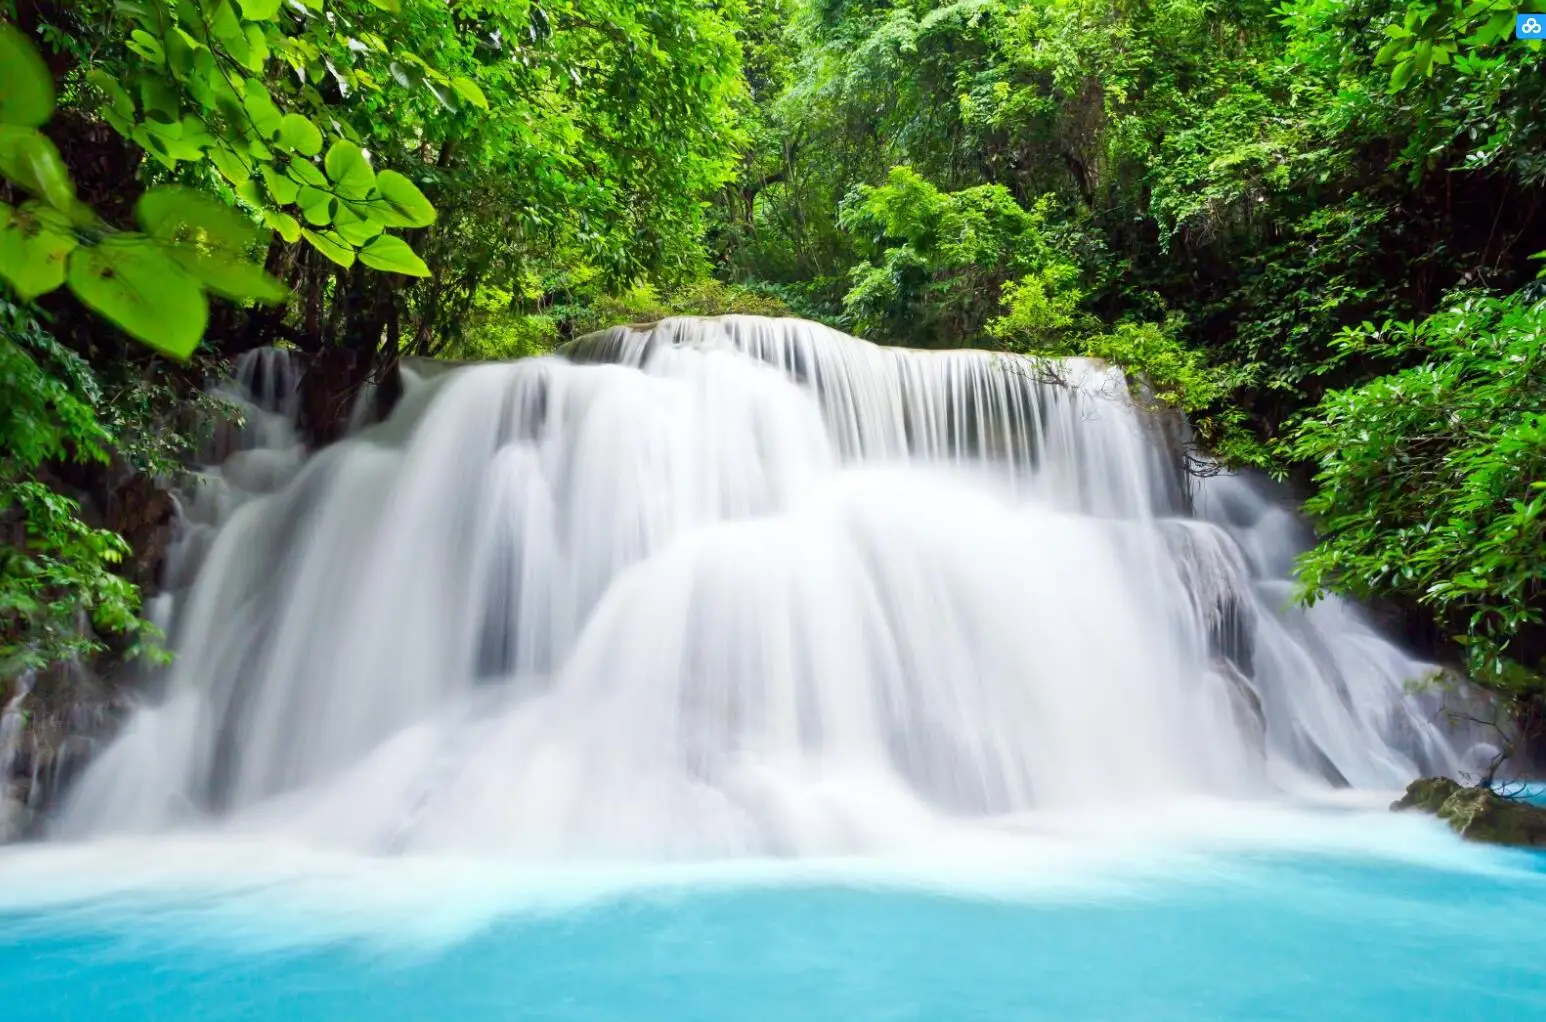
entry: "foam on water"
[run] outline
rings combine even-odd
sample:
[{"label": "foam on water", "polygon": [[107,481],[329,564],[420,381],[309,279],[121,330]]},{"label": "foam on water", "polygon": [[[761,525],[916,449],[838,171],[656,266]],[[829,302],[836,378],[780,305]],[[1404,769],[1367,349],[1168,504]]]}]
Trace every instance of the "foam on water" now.
[{"label": "foam on water", "polygon": [[939,845],[875,858],[739,859],[689,863],[535,863],[444,854],[384,857],[208,832],[4,850],[0,862],[0,994],[8,1020],[186,1018],[259,1022],[338,1022],[354,1018],[639,1020],[794,1019],[1154,1020],[1421,1022],[1468,1018],[1536,1018],[1546,1011],[1546,968],[1529,951],[1546,921],[1546,875],[1537,856],[1465,845],[1433,820],[1349,806],[1345,798],[1318,808],[1194,800],[1143,813],[1039,812],[1000,822],[999,835],[941,833]]}]

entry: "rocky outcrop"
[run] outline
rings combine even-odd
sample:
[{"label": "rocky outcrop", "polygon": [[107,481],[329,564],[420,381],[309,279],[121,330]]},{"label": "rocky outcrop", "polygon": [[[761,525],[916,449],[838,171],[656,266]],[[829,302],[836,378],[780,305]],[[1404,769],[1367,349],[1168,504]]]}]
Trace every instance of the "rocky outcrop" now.
[{"label": "rocky outcrop", "polygon": [[1546,847],[1546,808],[1503,795],[1491,788],[1463,786],[1447,777],[1423,778],[1412,782],[1401,799],[1391,805],[1392,811],[1419,810],[1430,813],[1447,822],[1462,837],[1479,842],[1528,847]]}]

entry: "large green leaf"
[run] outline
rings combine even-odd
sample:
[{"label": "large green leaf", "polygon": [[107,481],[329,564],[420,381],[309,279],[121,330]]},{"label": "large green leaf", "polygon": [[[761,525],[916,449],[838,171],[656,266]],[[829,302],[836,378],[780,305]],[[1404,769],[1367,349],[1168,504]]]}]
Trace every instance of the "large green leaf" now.
[{"label": "large green leaf", "polygon": [[296,201],[300,187],[295,181],[268,166],[263,166],[261,173],[270,196],[280,205],[288,205]]},{"label": "large green leaf", "polygon": [[280,211],[266,210],[263,216],[268,226],[278,232],[287,243],[295,243],[301,239],[301,228],[299,223],[294,217]]},{"label": "large green leaf", "polygon": [[377,211],[389,226],[406,227],[424,227],[436,222],[436,212],[433,206],[418,188],[405,176],[395,171],[385,170],[378,175],[376,182],[381,198],[389,209]]},{"label": "large green leaf", "polygon": [[147,191],[139,200],[136,209],[140,224],[150,236],[159,240],[177,243],[194,243],[211,248],[242,254],[260,239],[259,228],[246,216],[229,206],[192,189],[178,186],[160,186]]},{"label": "large green leaf", "polygon": [[283,117],[280,128],[279,141],[284,145],[308,157],[317,155],[321,151],[323,139],[321,131],[307,118],[295,113],[289,113]]},{"label": "large green leaf", "polygon": [[47,211],[39,208],[14,209],[8,206],[0,206],[0,274],[25,302],[57,289],[64,281],[67,256],[77,245],[77,239],[67,230],[68,224],[51,223],[46,219]]},{"label": "large green leaf", "polygon": [[38,127],[48,120],[54,108],[54,93],[53,78],[36,49],[20,31],[8,23],[0,22],[0,65],[5,71],[0,77],[0,123],[28,127]]},{"label": "large green leaf", "polygon": [[418,277],[427,277],[431,275],[428,267],[406,242],[395,236],[385,235],[375,239],[360,249],[359,256],[361,262],[374,269]]},{"label": "large green leaf", "polygon": [[335,231],[317,232],[303,228],[301,233],[313,247],[327,258],[345,268],[351,267],[355,260],[355,251]]},{"label": "large green leaf", "polygon": [[222,175],[234,186],[251,179],[251,168],[248,160],[241,155],[224,146],[214,146],[209,149],[208,156]]},{"label": "large green leaf", "polygon": [[305,160],[296,159],[290,162],[287,169],[288,175],[298,183],[316,188],[326,188],[328,184],[327,179],[315,165]]},{"label": "large green leaf", "polygon": [[489,111],[489,105],[487,99],[479,86],[470,79],[463,77],[456,77],[451,80],[451,86],[463,99],[485,111]]},{"label": "large green leaf", "polygon": [[362,150],[348,140],[338,140],[328,150],[324,163],[327,174],[339,195],[346,198],[361,199],[366,198],[376,183],[376,176]]},{"label": "large green leaf", "polygon": [[252,21],[260,21],[269,20],[275,17],[281,8],[283,0],[238,0],[241,8],[243,17]]},{"label": "large green leaf", "polygon": [[266,89],[255,81],[247,85],[243,100],[243,104],[252,125],[264,141],[271,141],[281,136],[283,122],[283,117]]},{"label": "large green leaf", "polygon": [[284,299],[288,292],[282,283],[268,274],[260,264],[222,252],[211,252],[185,246],[172,250],[171,254],[190,276],[203,283],[210,291],[235,300],[250,300],[262,303],[275,303]]},{"label": "large green leaf", "polygon": [[69,258],[67,280],[72,291],[86,305],[121,327],[125,332],[173,358],[186,359],[198,345],[207,324],[208,307],[200,285],[179,266],[157,242],[145,236],[126,234],[108,238],[94,246],[76,248]]},{"label": "large green leaf", "polygon": [[353,245],[362,245],[381,234],[383,230],[383,224],[377,220],[359,217],[346,206],[342,206],[336,210],[334,225],[340,236]]},{"label": "large green leaf", "polygon": [[329,192],[309,187],[299,189],[298,203],[307,222],[315,226],[326,226],[332,222],[337,208],[337,199]]},{"label": "large green leaf", "polygon": [[60,210],[69,210],[75,202],[74,186],[57,149],[51,141],[33,128],[0,125],[0,173],[24,189],[43,198]]}]

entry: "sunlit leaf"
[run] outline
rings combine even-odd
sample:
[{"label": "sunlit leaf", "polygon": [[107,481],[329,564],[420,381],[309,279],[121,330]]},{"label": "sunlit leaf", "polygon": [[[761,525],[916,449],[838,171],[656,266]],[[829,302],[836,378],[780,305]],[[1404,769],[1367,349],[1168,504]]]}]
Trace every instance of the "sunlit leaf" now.
[{"label": "sunlit leaf", "polygon": [[258,83],[250,83],[247,88],[242,101],[251,123],[264,141],[272,140],[280,136],[283,123],[283,117],[266,89]]},{"label": "sunlit leaf", "polygon": [[272,167],[264,166],[260,171],[268,191],[274,201],[281,205],[288,205],[296,201],[300,187],[294,180],[276,171]]},{"label": "sunlit leaf", "polygon": [[328,184],[327,179],[315,165],[305,160],[294,160],[289,163],[287,170],[288,175],[301,184],[317,188],[326,188]]},{"label": "sunlit leaf", "polygon": [[374,269],[418,277],[430,277],[429,268],[407,243],[397,236],[382,235],[360,249],[359,258],[362,263]]},{"label": "sunlit leaf", "polygon": [[351,267],[355,260],[355,251],[334,232],[317,232],[303,228],[301,233],[313,247],[328,259],[345,268]]},{"label": "sunlit leaf", "polygon": [[436,222],[436,212],[433,206],[413,182],[400,173],[385,169],[377,176],[376,183],[382,201],[389,208],[381,218],[389,225],[401,227],[424,227]]},{"label": "sunlit leaf", "polygon": [[456,77],[451,80],[451,86],[463,99],[485,111],[489,110],[489,104],[480,87],[470,79],[463,77]]},{"label": "sunlit leaf", "polygon": [[161,42],[149,33],[141,29],[136,29],[131,32],[126,44],[128,48],[153,64],[160,65],[165,63],[165,52]]},{"label": "sunlit leaf", "polygon": [[338,140],[329,148],[324,163],[327,174],[341,197],[364,199],[376,184],[376,176],[362,150],[348,140]]},{"label": "sunlit leaf", "polygon": [[0,123],[29,127],[38,127],[48,120],[54,108],[54,94],[53,77],[34,46],[18,29],[6,22],[0,22],[0,67],[5,71],[0,77]]},{"label": "sunlit leaf", "polygon": [[171,242],[190,242],[241,253],[253,246],[260,237],[258,227],[244,215],[231,207],[190,188],[175,186],[160,186],[147,191],[136,205],[137,216],[143,228],[154,239]]},{"label": "sunlit leaf", "polygon": [[299,190],[297,201],[307,222],[315,226],[326,226],[332,222],[335,214],[337,200],[332,193],[311,187],[304,187]]},{"label": "sunlit leaf", "polygon": [[298,114],[290,113],[283,117],[279,131],[279,142],[309,158],[321,152],[323,139],[321,132],[310,120]]},{"label": "sunlit leaf", "polygon": [[288,292],[282,283],[269,275],[259,263],[220,252],[211,252],[181,246],[171,251],[172,258],[191,276],[213,292],[235,300],[250,300],[262,303],[273,303],[283,300]]},{"label": "sunlit leaf", "polygon": [[284,212],[267,210],[264,214],[265,223],[274,230],[288,243],[293,244],[301,239],[301,229],[299,222],[295,218]]},{"label": "sunlit leaf", "polygon": [[263,21],[273,19],[283,5],[283,0],[238,0],[243,17],[251,21]]},{"label": "sunlit leaf", "polygon": [[38,210],[16,209],[0,205],[0,274],[25,302],[59,288],[64,281],[67,256],[78,245],[74,235],[46,222]]},{"label": "sunlit leaf", "polygon": [[98,245],[78,248],[69,256],[67,280],[72,291],[85,304],[133,336],[173,358],[186,359],[198,345],[208,321],[208,307],[201,288],[152,238],[127,234],[107,238]]},{"label": "sunlit leaf", "polygon": [[0,124],[0,173],[22,188],[43,198],[56,208],[67,211],[74,203],[74,186],[57,149],[51,141],[35,129]]},{"label": "sunlit leaf", "polygon": [[340,236],[353,245],[362,245],[382,233],[384,225],[377,220],[362,218],[346,208],[339,208],[336,213],[334,225]]}]

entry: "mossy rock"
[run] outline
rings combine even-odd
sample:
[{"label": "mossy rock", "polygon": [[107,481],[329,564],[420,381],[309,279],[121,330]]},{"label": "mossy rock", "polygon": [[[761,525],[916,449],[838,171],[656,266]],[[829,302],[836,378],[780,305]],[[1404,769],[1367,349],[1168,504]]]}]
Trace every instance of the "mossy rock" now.
[{"label": "mossy rock", "polygon": [[1448,778],[1428,778],[1415,781],[1409,786],[1403,798],[1392,805],[1393,810],[1422,809],[1449,823],[1456,832],[1468,840],[1513,846],[1546,847],[1546,808],[1499,795],[1496,791],[1483,787],[1463,787]]},{"label": "mossy rock", "polygon": [[1447,777],[1421,778],[1411,782],[1402,798],[1390,806],[1392,810],[1420,809],[1436,815],[1443,805],[1452,795],[1461,790],[1461,785]]}]

